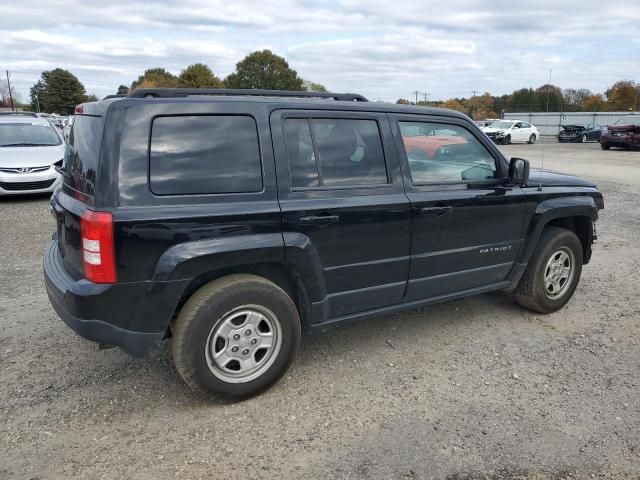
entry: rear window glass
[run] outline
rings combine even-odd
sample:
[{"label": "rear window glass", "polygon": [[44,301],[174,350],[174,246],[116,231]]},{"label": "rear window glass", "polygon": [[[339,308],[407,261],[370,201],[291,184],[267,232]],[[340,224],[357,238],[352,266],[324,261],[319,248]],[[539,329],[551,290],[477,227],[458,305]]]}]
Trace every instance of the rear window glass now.
[{"label": "rear window glass", "polygon": [[89,196],[94,196],[102,133],[103,118],[99,117],[83,115],[77,115],[70,133],[64,161],[65,170],[64,183],[72,188]]},{"label": "rear window glass", "polygon": [[256,124],[254,118],[247,116],[169,116],[156,118],[153,122],[150,151],[150,186],[153,193],[159,195],[209,194],[223,193],[244,193],[262,191],[262,173]]},{"label": "rear window glass", "polygon": [[355,119],[287,119],[284,123],[285,139],[289,163],[291,186],[295,188],[318,187],[382,185],[388,183],[388,178],[380,133],[377,122],[373,120]]}]

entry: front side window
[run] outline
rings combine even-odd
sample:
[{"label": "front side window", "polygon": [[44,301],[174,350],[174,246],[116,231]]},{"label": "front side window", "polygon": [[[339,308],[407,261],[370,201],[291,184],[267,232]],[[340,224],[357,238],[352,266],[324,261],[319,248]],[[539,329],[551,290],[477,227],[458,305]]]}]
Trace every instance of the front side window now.
[{"label": "front side window", "polygon": [[344,119],[298,119],[292,118],[284,121],[285,140],[289,164],[291,187],[298,188],[328,186],[382,185],[389,183],[379,128],[376,120]]},{"label": "front side window", "polygon": [[498,177],[495,160],[484,146],[465,128],[457,125],[423,122],[398,122],[408,162],[413,183],[420,184],[457,183],[492,180]]},{"label": "front side window", "polygon": [[256,124],[254,118],[247,116],[179,116],[159,117],[153,120],[150,151],[150,186],[153,193],[159,195],[210,194],[223,193],[243,193],[258,192],[262,190],[262,173]]}]

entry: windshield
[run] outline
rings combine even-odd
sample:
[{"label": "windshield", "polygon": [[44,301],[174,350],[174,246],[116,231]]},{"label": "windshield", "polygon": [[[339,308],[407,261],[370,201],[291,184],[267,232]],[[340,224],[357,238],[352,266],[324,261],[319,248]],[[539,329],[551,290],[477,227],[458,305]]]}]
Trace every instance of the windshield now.
[{"label": "windshield", "polygon": [[616,125],[631,125],[640,126],[640,115],[636,116],[634,116],[624,117],[618,120],[615,124]]},{"label": "windshield", "polygon": [[55,146],[61,144],[61,140],[54,130],[52,126],[40,123],[32,123],[18,122],[16,123],[0,123],[0,147],[17,146]]},{"label": "windshield", "polygon": [[495,121],[497,122],[493,122],[490,126],[491,128],[500,129],[507,129],[513,126],[513,122],[507,121]]}]

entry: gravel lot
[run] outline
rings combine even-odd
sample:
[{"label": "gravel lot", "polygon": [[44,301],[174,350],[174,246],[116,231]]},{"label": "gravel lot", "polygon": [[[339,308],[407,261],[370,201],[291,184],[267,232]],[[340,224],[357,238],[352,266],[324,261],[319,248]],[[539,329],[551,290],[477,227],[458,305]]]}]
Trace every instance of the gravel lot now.
[{"label": "gravel lot", "polygon": [[[604,192],[606,208],[598,225],[599,240],[572,301],[561,311],[545,317],[521,309],[505,294],[485,295],[369,321],[338,326],[306,338],[293,368],[277,386],[259,397],[237,404],[206,404],[194,397],[177,377],[168,348],[155,360],[135,360],[117,349],[98,351],[95,345],[76,336],[57,317],[48,303],[42,281],[41,254],[54,229],[46,198],[0,199],[0,479],[88,478],[93,479],[197,478],[218,479],[477,479],[640,478],[640,302],[638,295],[640,263],[640,152],[601,151],[598,144],[549,144],[544,149],[544,167],[594,178]],[[541,165],[542,144],[503,147],[509,155],[529,158],[535,167]]]}]

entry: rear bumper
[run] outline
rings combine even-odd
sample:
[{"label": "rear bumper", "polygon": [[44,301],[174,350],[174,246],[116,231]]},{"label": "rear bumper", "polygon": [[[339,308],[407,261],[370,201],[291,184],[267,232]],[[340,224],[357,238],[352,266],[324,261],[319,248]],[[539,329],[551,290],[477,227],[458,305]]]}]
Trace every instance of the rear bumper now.
[{"label": "rear bumper", "polygon": [[119,346],[132,355],[139,357],[148,357],[160,348],[161,342],[166,337],[168,326],[187,281],[167,282],[137,282],[121,284],[95,284],[84,279],[74,279],[65,271],[55,240],[47,246],[44,257],[44,277],[47,293],[51,304],[58,315],[71,329],[84,338],[95,342]]}]

